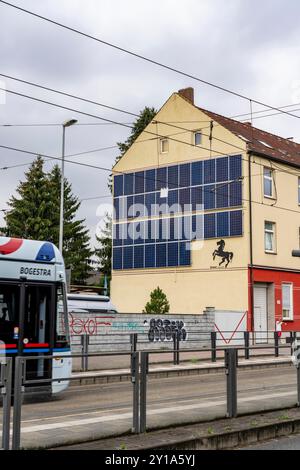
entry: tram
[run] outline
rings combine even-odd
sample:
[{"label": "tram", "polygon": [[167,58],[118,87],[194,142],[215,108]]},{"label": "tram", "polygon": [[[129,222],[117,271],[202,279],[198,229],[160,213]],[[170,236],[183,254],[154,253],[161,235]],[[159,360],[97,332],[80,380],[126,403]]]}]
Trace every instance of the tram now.
[{"label": "tram", "polygon": [[[27,388],[41,389],[52,394],[60,393],[70,385],[68,380],[46,382],[40,387],[37,380],[44,379],[70,378],[72,367],[66,293],[66,280],[64,263],[61,253],[52,243],[39,241],[12,238],[0,237],[0,359],[6,356],[41,356],[41,358],[26,360],[26,379],[32,381],[33,385]],[[54,356],[48,359],[44,356]]]}]

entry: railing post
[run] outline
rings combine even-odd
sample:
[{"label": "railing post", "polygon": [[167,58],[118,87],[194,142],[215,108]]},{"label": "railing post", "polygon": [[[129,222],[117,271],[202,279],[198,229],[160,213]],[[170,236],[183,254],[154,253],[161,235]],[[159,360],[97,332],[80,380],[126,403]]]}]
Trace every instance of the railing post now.
[{"label": "railing post", "polygon": [[2,446],[3,450],[9,450],[10,446],[10,428],[11,406],[11,398],[12,376],[12,358],[5,358],[1,365],[1,372],[2,380],[1,380],[3,387],[1,390],[1,392],[3,399],[3,414],[2,437]]},{"label": "railing post", "polygon": [[274,343],[275,353],[275,357],[279,357],[279,336],[277,331],[275,331],[274,334]]},{"label": "railing post", "polygon": [[213,331],[211,333],[211,360],[212,362],[216,362],[217,357],[216,356],[216,348],[217,332]]},{"label": "railing post", "polygon": [[180,333],[181,332],[177,331],[176,338],[176,365],[179,365],[180,363]]},{"label": "railing post", "polygon": [[133,386],[133,423],[132,432],[135,433],[139,433],[139,377],[139,353],[135,351],[136,352],[132,352],[131,357],[131,379]]},{"label": "railing post", "polygon": [[177,337],[176,332],[173,332],[173,364],[176,365],[177,363],[177,355],[176,351],[177,347]]},{"label": "railing post", "polygon": [[131,352],[132,353],[137,351],[137,344],[138,334],[136,333],[131,333],[130,336]]},{"label": "railing post", "polygon": [[81,361],[82,365],[81,367],[83,371],[88,371],[88,360],[89,342],[89,335],[85,334],[81,335],[82,356]]},{"label": "railing post", "polygon": [[238,357],[237,354],[238,350],[231,348],[225,350],[225,363],[227,382],[227,418],[233,418],[237,416],[237,361]]},{"label": "railing post", "polygon": [[290,332],[290,337],[291,351],[291,355],[293,355],[295,351],[294,352],[293,344],[297,337],[297,332]]},{"label": "railing post", "polygon": [[20,450],[21,434],[21,413],[22,401],[24,390],[23,384],[24,372],[25,359],[22,357],[16,357],[15,364],[15,374],[14,381],[15,379],[14,390],[14,402],[13,423],[13,427],[12,450]]},{"label": "railing post", "polygon": [[250,335],[248,331],[245,331],[244,334],[245,353],[245,359],[247,359],[247,361],[250,357],[250,352],[249,345]]},{"label": "railing post", "polygon": [[140,421],[139,432],[142,433],[146,432],[147,420],[147,379],[149,355],[148,352],[141,352],[141,359],[140,382]]}]

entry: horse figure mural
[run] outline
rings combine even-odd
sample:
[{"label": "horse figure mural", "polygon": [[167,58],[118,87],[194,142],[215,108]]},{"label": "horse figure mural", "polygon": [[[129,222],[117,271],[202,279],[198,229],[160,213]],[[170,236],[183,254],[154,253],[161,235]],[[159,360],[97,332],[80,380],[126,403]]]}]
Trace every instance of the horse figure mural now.
[{"label": "horse figure mural", "polygon": [[213,252],[213,260],[215,260],[215,257],[218,256],[222,258],[221,262],[219,263],[219,267],[220,266],[227,261],[225,268],[227,268],[229,264],[232,260],[234,255],[233,252],[228,252],[224,251],[225,243],[225,242],[223,239],[218,242],[217,243],[218,249]]}]

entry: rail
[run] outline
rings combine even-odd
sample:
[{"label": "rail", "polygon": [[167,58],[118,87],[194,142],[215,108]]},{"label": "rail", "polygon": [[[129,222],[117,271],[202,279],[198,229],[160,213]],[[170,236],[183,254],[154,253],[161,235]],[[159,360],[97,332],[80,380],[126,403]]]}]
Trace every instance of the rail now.
[{"label": "rail", "polygon": [[[36,394],[40,392],[30,392],[34,386],[56,383],[69,382],[79,379],[77,377],[41,378],[29,378],[27,372],[33,369],[27,366],[30,361],[43,360],[47,361],[60,358],[57,356],[49,356],[38,355],[16,357],[14,368],[14,385],[12,377],[12,358],[5,358],[0,365],[0,386],[3,397],[3,419],[2,448],[6,450],[12,449],[17,450],[21,448],[22,420],[22,409],[23,397],[27,394]],[[150,360],[156,354],[167,354],[171,351],[152,350],[148,351],[136,351],[137,341],[136,336],[131,335],[131,351],[110,352],[89,354],[70,354],[61,358],[98,358],[122,356],[128,357],[131,374],[132,392],[132,422],[131,433],[144,433],[147,429],[147,388],[149,369],[152,364]],[[226,378],[226,416],[231,418],[238,415],[237,373],[239,358],[244,351],[243,347],[217,348],[222,354],[224,359],[223,366]],[[179,349],[173,350],[174,356],[173,360],[178,359],[180,352],[185,353],[201,354],[203,349],[192,348],[181,351]],[[300,403],[300,370],[298,362],[296,366],[297,380],[297,407]],[[13,384],[13,410],[12,433],[10,420],[12,391]],[[291,345],[275,344],[276,349],[289,349]],[[300,354],[300,347],[296,345],[292,350],[298,358]],[[256,346],[247,345],[247,350],[252,352],[260,348]],[[84,375],[85,379],[98,377],[94,374]],[[209,353],[215,352],[215,348],[208,348]],[[267,348],[274,350],[274,346],[268,346]],[[10,443],[10,434],[12,434],[12,440]],[[179,344],[176,339],[175,346]]]}]

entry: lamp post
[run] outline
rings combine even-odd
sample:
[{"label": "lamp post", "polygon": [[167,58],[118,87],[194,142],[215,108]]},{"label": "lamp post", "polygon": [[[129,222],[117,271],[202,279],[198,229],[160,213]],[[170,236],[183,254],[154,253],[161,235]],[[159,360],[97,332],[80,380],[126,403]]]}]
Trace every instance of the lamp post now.
[{"label": "lamp post", "polygon": [[60,205],[60,215],[59,236],[59,249],[62,254],[63,248],[63,233],[64,211],[64,170],[65,148],[65,131],[66,127],[69,127],[77,123],[77,120],[73,119],[67,121],[62,124],[63,131],[62,144],[62,155],[61,176],[61,184]]}]

